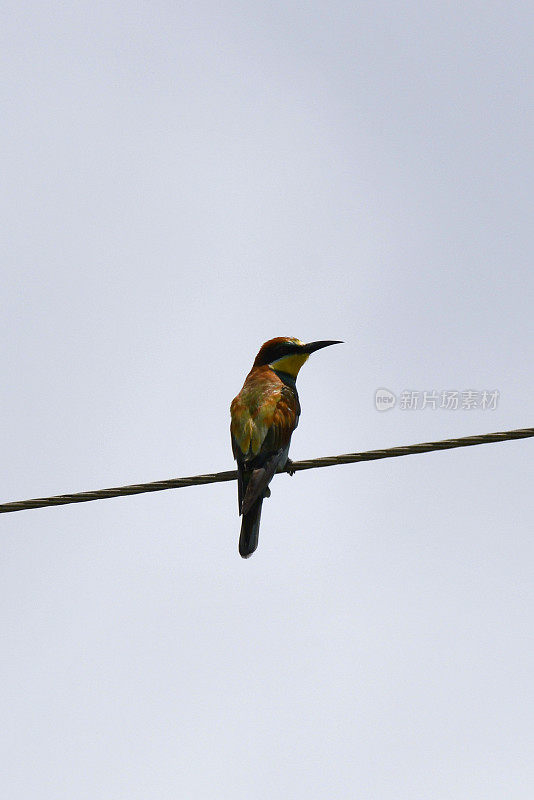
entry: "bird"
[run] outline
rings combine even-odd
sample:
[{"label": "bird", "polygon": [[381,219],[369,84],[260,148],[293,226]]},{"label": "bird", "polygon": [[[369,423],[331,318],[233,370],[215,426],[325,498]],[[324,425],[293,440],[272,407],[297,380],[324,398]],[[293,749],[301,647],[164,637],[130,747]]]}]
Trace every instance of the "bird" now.
[{"label": "bird", "polygon": [[269,484],[276,472],[286,470],[291,473],[291,462],[288,457],[291,437],[298,424],[301,409],[296,384],[298,372],[311,354],[323,348],[343,342],[328,340],[305,343],[294,337],[277,337],[263,343],[240,392],[233,400],[230,407],[231,421],[230,429],[233,455],[238,467],[238,506],[242,521],[239,542],[239,552],[242,558],[249,558],[258,546],[260,521],[263,499],[270,496]]}]

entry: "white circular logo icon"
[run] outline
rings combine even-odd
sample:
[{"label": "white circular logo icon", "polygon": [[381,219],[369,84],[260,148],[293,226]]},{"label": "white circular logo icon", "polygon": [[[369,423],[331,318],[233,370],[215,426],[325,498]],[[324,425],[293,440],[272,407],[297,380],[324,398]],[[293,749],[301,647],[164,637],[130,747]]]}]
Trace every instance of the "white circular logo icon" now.
[{"label": "white circular logo icon", "polygon": [[395,405],[396,401],[396,397],[394,393],[387,389],[383,388],[378,388],[375,393],[375,406],[378,411],[386,411],[392,409]]}]

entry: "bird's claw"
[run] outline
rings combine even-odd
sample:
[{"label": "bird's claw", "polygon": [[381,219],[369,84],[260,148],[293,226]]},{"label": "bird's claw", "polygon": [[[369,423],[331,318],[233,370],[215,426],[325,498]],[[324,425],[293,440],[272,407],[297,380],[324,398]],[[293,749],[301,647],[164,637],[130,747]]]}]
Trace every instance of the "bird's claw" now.
[{"label": "bird's claw", "polygon": [[264,498],[269,498],[271,495],[271,491],[269,487],[266,487],[266,488],[263,495]]},{"label": "bird's claw", "polygon": [[293,462],[292,460],[288,458],[287,460],[285,469],[287,473],[291,476],[293,476],[294,475],[296,471],[293,467]]}]

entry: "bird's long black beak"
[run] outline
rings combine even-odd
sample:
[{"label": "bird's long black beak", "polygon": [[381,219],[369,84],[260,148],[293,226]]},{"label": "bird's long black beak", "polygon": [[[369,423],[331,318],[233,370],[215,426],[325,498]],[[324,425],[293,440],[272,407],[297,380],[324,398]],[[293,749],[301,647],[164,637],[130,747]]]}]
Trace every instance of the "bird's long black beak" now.
[{"label": "bird's long black beak", "polygon": [[340,343],[344,343],[341,341],[325,340],[323,341],[318,341],[305,344],[302,348],[302,352],[310,354],[318,350],[328,346]]}]

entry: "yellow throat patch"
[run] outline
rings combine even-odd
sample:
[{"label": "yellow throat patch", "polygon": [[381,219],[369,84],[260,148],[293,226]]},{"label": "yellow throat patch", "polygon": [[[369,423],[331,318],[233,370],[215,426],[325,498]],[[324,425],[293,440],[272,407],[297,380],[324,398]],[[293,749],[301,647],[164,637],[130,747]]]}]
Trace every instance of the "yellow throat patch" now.
[{"label": "yellow throat patch", "polygon": [[285,372],[295,378],[296,378],[300,369],[309,358],[309,354],[293,354],[291,355],[285,356],[269,364],[270,367],[277,371]]}]

